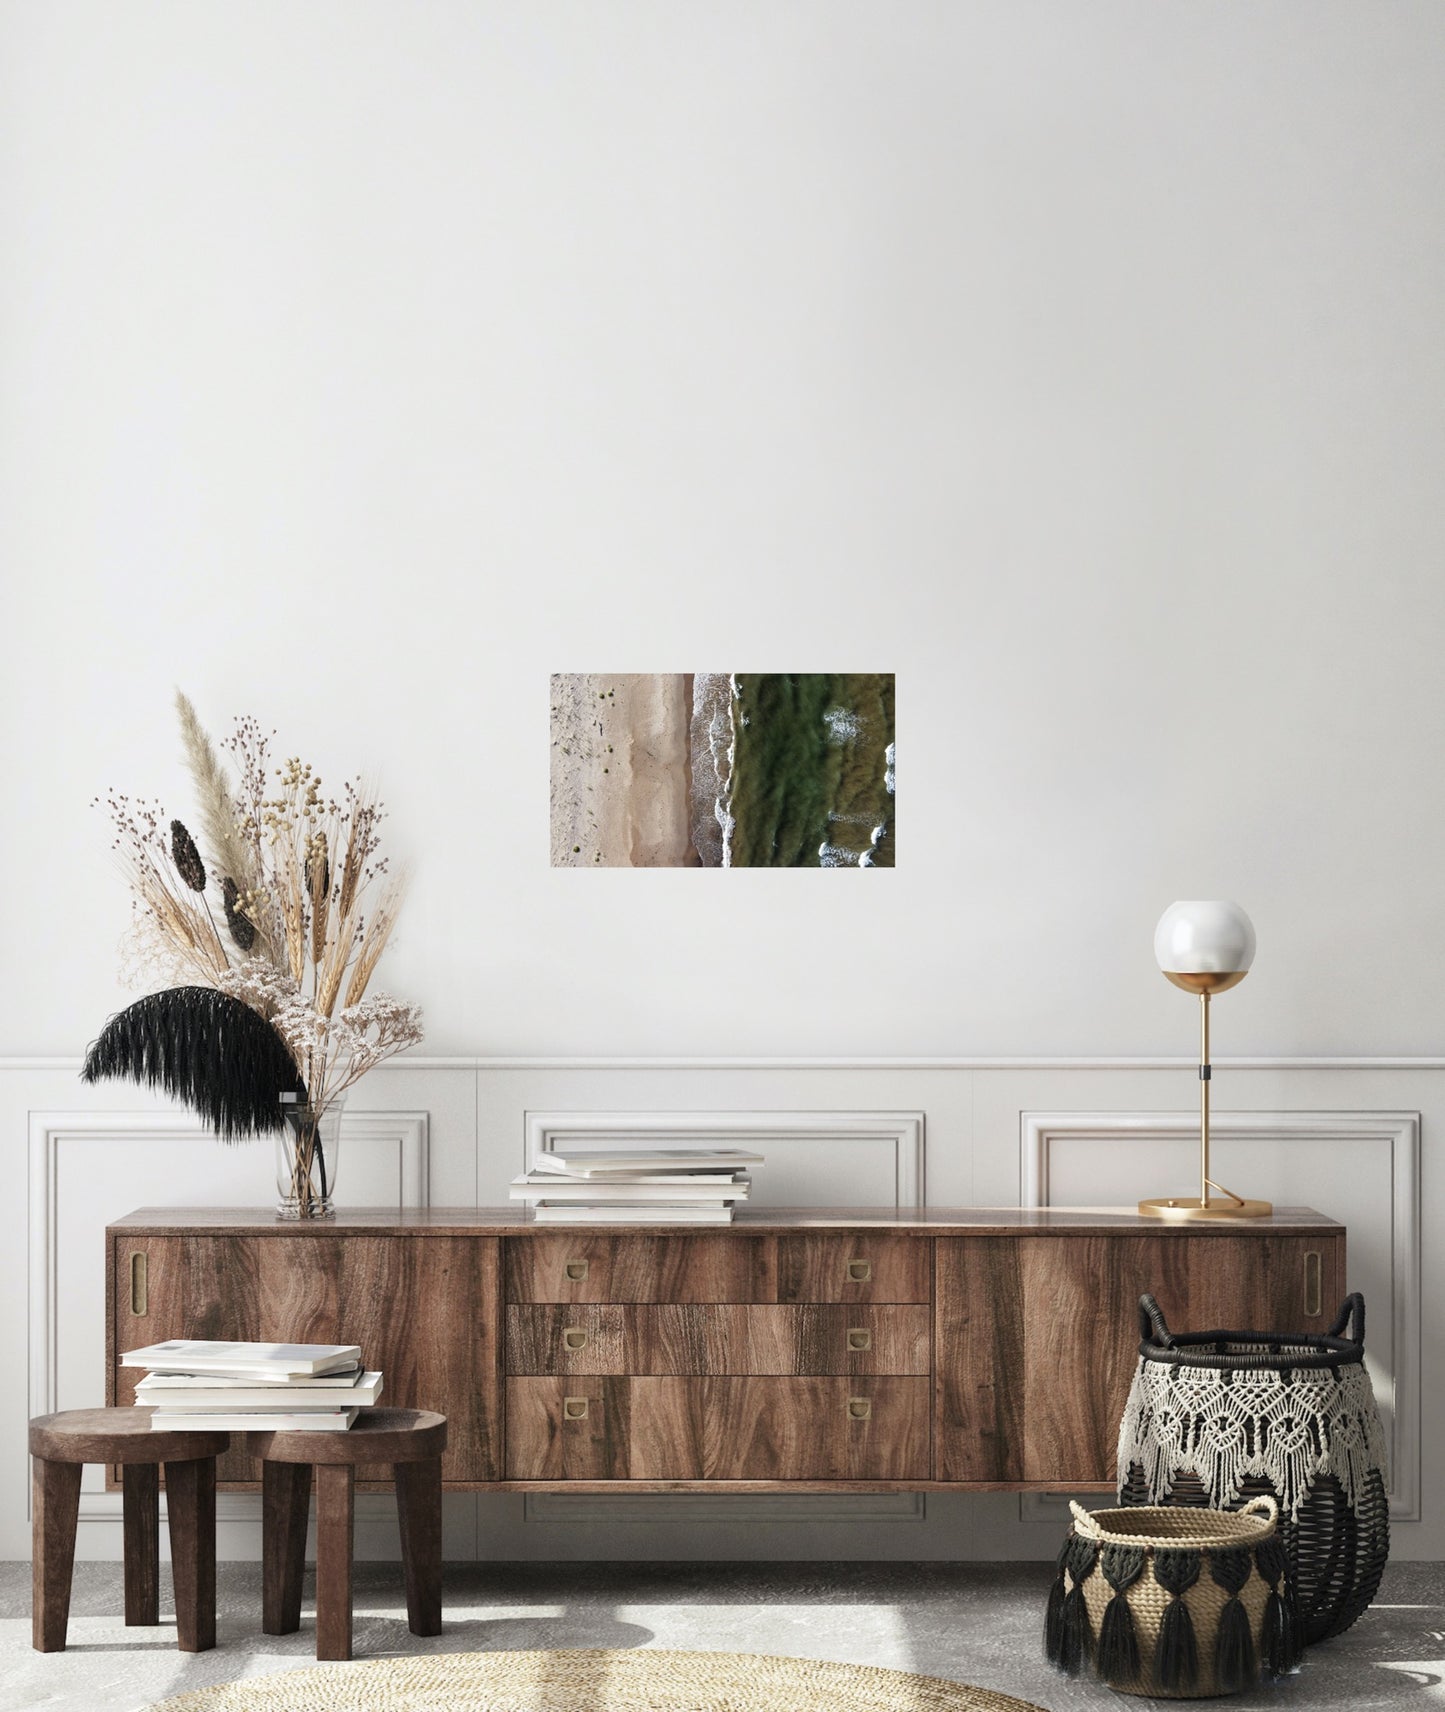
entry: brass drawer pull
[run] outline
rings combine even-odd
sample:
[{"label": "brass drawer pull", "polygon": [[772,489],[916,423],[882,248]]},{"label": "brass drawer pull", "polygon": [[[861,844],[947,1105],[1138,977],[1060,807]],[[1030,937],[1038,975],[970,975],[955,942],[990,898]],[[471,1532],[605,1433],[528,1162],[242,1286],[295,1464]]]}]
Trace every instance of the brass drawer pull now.
[{"label": "brass drawer pull", "polygon": [[563,1329],[562,1337],[565,1348],[570,1351],[579,1351],[585,1348],[589,1340],[589,1332],[582,1327],[570,1326]]},{"label": "brass drawer pull", "polygon": [[589,1401],[587,1397],[564,1397],[563,1410],[564,1418],[568,1420],[581,1420],[586,1418],[588,1413]]},{"label": "brass drawer pull", "polygon": [[847,1402],[847,1411],[850,1418],[856,1420],[868,1420],[871,1416],[871,1399],[862,1397],[850,1397]]},{"label": "brass drawer pull", "polygon": [[130,1286],[131,1312],[134,1317],[145,1317],[148,1313],[148,1263],[147,1254],[143,1251],[135,1251],[130,1256]]},{"label": "brass drawer pull", "polygon": [[846,1334],[848,1350],[853,1351],[866,1351],[872,1348],[872,1332],[870,1328],[849,1327]]},{"label": "brass drawer pull", "polygon": [[1322,1311],[1322,1257],[1319,1251],[1307,1251],[1304,1255],[1303,1290],[1303,1312],[1306,1317],[1318,1317]]},{"label": "brass drawer pull", "polygon": [[847,1267],[847,1277],[850,1282],[866,1282],[870,1280],[872,1275],[871,1262],[867,1260],[855,1259],[848,1262]]},{"label": "brass drawer pull", "polygon": [[584,1260],[573,1260],[565,1264],[565,1275],[568,1280],[576,1282],[585,1281],[588,1275],[588,1262]]}]

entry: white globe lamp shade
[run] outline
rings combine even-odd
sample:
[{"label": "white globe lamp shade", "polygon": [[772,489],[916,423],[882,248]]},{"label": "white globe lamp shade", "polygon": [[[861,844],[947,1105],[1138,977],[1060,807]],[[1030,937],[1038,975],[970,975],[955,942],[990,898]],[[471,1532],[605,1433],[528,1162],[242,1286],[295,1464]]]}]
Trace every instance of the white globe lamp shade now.
[{"label": "white globe lamp shade", "polygon": [[1175,985],[1192,992],[1221,992],[1241,982],[1253,963],[1256,947],[1256,934],[1251,920],[1241,906],[1225,900],[1193,900],[1173,902],[1160,919],[1154,934],[1155,955],[1161,970]]}]

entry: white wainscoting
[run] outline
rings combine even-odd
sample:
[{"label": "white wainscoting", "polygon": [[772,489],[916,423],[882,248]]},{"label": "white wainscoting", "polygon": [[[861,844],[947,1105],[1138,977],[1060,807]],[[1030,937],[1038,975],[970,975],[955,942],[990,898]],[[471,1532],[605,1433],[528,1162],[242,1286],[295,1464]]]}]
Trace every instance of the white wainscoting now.
[{"label": "white wainscoting", "polygon": [[[660,1061],[656,1060],[403,1060],[372,1074],[345,1122],[339,1188],[350,1205],[504,1204],[509,1181],[549,1141],[681,1132],[759,1146],[769,1161],[754,1177],[758,1204],[900,1205],[1117,1204],[1188,1189],[1194,1158],[1193,1060]],[[0,1219],[0,1357],[18,1382],[0,1393],[0,1557],[28,1555],[27,1412],[96,1405],[104,1397],[104,1225],[142,1205],[265,1206],[272,1188],[269,1146],[219,1147],[188,1116],[121,1085],[94,1090],[77,1082],[75,1062],[0,1060],[0,1156],[6,1172]],[[1431,1123],[1445,1128],[1445,1060],[1218,1061],[1216,1089],[1244,1111],[1215,1111],[1217,1176],[1235,1188],[1286,1203],[1309,1203],[1349,1226],[1349,1282],[1368,1296],[1370,1362],[1394,1421],[1396,1556],[1445,1559],[1445,1518],[1429,1498],[1445,1481],[1445,1372],[1430,1352],[1445,1346],[1445,1306],[1422,1294],[1423,1241],[1445,1237],[1445,1194],[1419,1166]],[[447,1502],[447,1553],[455,1558],[1052,1558],[1063,1522],[1058,1505],[1011,1495],[778,1496],[548,1495],[451,1496]],[[118,1502],[88,1481],[81,1555],[119,1555]],[[254,1497],[223,1499],[222,1556],[254,1557],[259,1546]],[[395,1556],[395,1528],[389,1499],[364,1499],[357,1545],[362,1555]]]}]

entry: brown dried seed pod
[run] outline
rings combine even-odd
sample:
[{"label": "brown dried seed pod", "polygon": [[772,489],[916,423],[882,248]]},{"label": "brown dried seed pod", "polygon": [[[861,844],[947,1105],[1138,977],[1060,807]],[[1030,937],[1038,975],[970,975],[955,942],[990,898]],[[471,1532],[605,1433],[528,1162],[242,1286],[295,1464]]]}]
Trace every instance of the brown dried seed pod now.
[{"label": "brown dried seed pod", "polygon": [[205,867],[193,838],[180,820],[174,819],[170,822],[172,859],[182,879],[189,888],[198,892],[204,890],[207,882]]},{"label": "brown dried seed pod", "polygon": [[229,875],[222,882],[222,892],[225,916],[229,930],[234,941],[243,952],[249,952],[254,946],[257,935],[255,925],[243,914],[239,913],[236,907],[239,895],[236,883]]}]

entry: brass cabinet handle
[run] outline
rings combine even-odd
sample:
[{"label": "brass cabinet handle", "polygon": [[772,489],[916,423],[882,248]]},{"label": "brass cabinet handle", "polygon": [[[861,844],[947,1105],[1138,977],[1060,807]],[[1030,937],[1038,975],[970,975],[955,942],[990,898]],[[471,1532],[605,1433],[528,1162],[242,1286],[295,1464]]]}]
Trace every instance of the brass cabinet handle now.
[{"label": "brass cabinet handle", "polygon": [[871,1279],[872,1271],[871,1262],[867,1260],[855,1259],[849,1261],[847,1265],[847,1276],[849,1281],[856,1282],[865,1282]]},{"label": "brass cabinet handle", "polygon": [[862,1397],[850,1397],[847,1401],[847,1411],[849,1418],[856,1420],[868,1420],[871,1416],[871,1399]]},{"label": "brass cabinet handle", "polygon": [[587,1397],[570,1396],[564,1398],[563,1409],[564,1418],[570,1420],[578,1420],[585,1419],[588,1413],[589,1401]]},{"label": "brass cabinet handle", "polygon": [[1306,1317],[1318,1317],[1322,1311],[1322,1257],[1320,1251],[1308,1251],[1304,1254],[1303,1273],[1303,1312]]},{"label": "brass cabinet handle", "polygon": [[870,1328],[856,1327],[849,1327],[846,1332],[847,1346],[851,1351],[866,1351],[872,1348],[872,1332]]},{"label": "brass cabinet handle", "polygon": [[134,1317],[146,1317],[148,1313],[148,1263],[147,1254],[143,1251],[137,1251],[130,1254],[130,1286],[131,1312]]},{"label": "brass cabinet handle", "polygon": [[582,1327],[570,1326],[563,1329],[562,1336],[564,1347],[571,1351],[579,1351],[586,1347],[589,1340],[589,1332]]},{"label": "brass cabinet handle", "polygon": [[584,1260],[574,1260],[566,1262],[564,1270],[566,1278],[570,1281],[585,1281],[588,1274],[588,1262]]}]

